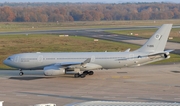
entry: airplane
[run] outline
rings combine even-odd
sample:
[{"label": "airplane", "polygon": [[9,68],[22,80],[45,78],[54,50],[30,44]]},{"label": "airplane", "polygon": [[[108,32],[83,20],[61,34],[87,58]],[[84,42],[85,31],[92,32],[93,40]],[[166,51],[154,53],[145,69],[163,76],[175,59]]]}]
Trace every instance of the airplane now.
[{"label": "airplane", "polygon": [[125,50],[127,51],[121,52],[51,52],[53,53],[48,52],[40,53],[42,52],[29,53],[25,53],[15,54],[9,57],[3,61],[4,64],[11,67],[19,69],[20,71],[19,75],[21,76],[24,74],[22,70],[28,70],[43,69],[44,75],[49,76],[56,76],[64,74],[66,74],[69,72],[73,72],[75,78],[83,78],[87,75],[93,75],[94,73],[95,72],[89,70],[102,69],[111,69],[127,67],[134,66],[139,66],[158,61],[170,58],[170,57],[169,53],[174,50],[168,50],[164,51],[167,41],[169,35],[172,28],[172,24],[163,24],[151,37],[143,46],[138,49],[134,51],[130,51],[130,49]]}]

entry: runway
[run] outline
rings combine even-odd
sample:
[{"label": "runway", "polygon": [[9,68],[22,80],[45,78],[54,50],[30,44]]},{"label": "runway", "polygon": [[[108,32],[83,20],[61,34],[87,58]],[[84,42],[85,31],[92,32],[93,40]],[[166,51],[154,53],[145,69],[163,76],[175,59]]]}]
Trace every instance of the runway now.
[{"label": "runway", "polygon": [[118,69],[106,70],[94,70],[95,74],[92,76],[86,76],[86,78],[73,78],[73,75],[63,75],[56,77],[47,77],[43,75],[43,71],[39,70],[40,71],[24,71],[25,75],[21,77],[18,75],[19,71],[15,70],[0,70],[0,101],[4,101],[4,106],[31,106],[35,104],[44,103],[54,103],[58,106],[67,105],[67,104],[83,102],[90,101],[107,101],[107,100],[127,102],[166,102],[170,103],[175,102],[180,102],[180,62],[179,64],[159,65],[148,65],[139,67]]}]

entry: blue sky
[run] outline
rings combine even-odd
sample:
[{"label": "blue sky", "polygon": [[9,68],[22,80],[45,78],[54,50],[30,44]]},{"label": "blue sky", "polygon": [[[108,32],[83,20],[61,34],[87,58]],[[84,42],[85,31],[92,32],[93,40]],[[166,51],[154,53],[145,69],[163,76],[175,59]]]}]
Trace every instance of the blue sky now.
[{"label": "blue sky", "polygon": [[0,0],[1,3],[6,2],[74,2],[72,3],[77,2],[96,2],[99,1],[97,2],[110,3],[115,3],[130,2],[167,2],[180,3],[180,0]]}]

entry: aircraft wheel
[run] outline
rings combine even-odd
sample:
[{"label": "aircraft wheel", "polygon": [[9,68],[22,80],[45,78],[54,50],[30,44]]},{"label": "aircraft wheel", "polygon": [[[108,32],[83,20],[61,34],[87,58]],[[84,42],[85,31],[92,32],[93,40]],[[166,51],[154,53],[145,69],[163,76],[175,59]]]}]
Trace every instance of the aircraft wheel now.
[{"label": "aircraft wheel", "polygon": [[78,73],[73,75],[75,76],[73,77],[78,78],[80,75]]},{"label": "aircraft wheel", "polygon": [[89,72],[88,71],[84,71],[83,74],[87,75]]},{"label": "aircraft wheel", "polygon": [[22,76],[25,74],[22,72],[20,72],[19,75]]},{"label": "aircraft wheel", "polygon": [[93,75],[95,73],[93,71],[89,71],[88,73],[89,75]]},{"label": "aircraft wheel", "polygon": [[81,74],[80,76],[81,78],[85,78],[86,76],[86,74]]}]

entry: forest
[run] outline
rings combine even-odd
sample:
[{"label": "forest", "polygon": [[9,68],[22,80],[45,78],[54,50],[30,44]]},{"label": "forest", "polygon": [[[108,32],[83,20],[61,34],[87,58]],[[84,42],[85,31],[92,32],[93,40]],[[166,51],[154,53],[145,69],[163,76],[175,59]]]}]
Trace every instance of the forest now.
[{"label": "forest", "polygon": [[180,19],[180,4],[172,3],[121,3],[117,4],[99,3],[0,3],[0,22],[53,22],[74,21],[91,21],[112,20],[150,20],[169,19]]}]

